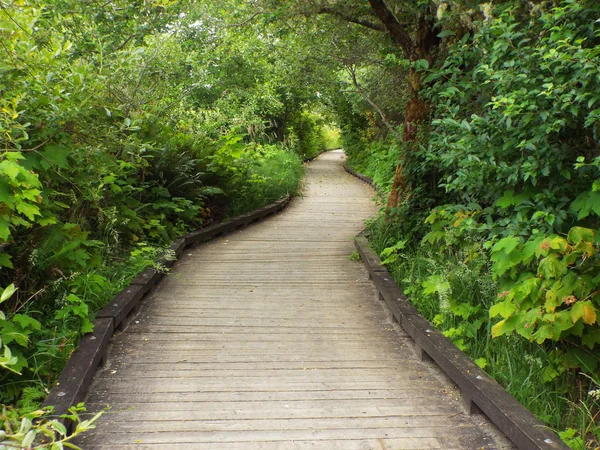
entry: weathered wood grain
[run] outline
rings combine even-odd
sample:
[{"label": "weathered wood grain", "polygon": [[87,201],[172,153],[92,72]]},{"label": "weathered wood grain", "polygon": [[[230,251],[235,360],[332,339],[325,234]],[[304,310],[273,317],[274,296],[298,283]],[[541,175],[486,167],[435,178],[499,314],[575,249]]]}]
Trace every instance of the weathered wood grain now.
[{"label": "weathered wood grain", "polygon": [[[350,260],[354,237],[364,226],[364,220],[377,211],[369,199],[373,191],[343,171],[341,152],[328,152],[309,165],[304,197],[295,199],[285,211],[257,225],[250,214],[231,225],[243,228],[199,246],[182,250],[182,257],[142,306],[142,310],[112,342],[107,365],[99,371],[87,397],[90,414],[109,406],[113,408],[100,418],[97,429],[83,435],[77,443],[84,449],[387,449],[476,449],[511,448],[483,418],[465,415],[455,389],[444,380],[436,366],[419,360],[407,335],[394,325],[361,263]],[[185,237],[188,244],[202,242],[210,232]]]}]

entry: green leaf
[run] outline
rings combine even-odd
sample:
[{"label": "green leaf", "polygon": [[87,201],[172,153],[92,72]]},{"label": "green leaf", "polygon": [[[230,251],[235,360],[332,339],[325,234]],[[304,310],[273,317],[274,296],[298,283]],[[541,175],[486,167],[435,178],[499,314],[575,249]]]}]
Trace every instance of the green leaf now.
[{"label": "green leaf", "polygon": [[427,70],[429,67],[429,62],[425,59],[420,59],[416,61],[414,61],[414,66],[416,70]]},{"label": "green leaf", "polygon": [[572,347],[567,350],[564,360],[565,365],[569,368],[580,368],[584,371],[588,373],[593,373],[597,368],[600,361],[596,355],[591,354],[583,349],[575,348]]},{"label": "green leaf", "polygon": [[561,276],[567,272],[567,268],[562,262],[558,260],[558,254],[552,254],[542,259],[538,267],[538,274],[543,276],[546,278],[557,278]]},{"label": "green leaf", "polygon": [[6,216],[2,216],[1,218],[0,216],[0,237],[3,241],[7,241],[9,236],[10,236],[10,230],[9,226],[10,224],[8,220],[4,218]]},{"label": "green leaf", "polygon": [[16,291],[17,289],[13,283],[10,284],[10,285],[5,288],[0,296],[0,303],[1,303],[7,300],[12,297],[12,296]]},{"label": "green leaf", "polygon": [[55,166],[65,169],[69,167],[68,158],[71,152],[67,147],[63,145],[58,144],[56,145],[47,145],[44,147],[44,151],[40,152],[48,162]]},{"label": "green leaf", "polygon": [[34,440],[36,436],[36,432],[34,430],[30,430],[24,437],[21,443],[24,449],[25,448],[30,448],[30,447]]},{"label": "green leaf", "polygon": [[27,203],[20,202],[16,204],[16,210],[23,214],[31,221],[35,220],[35,216],[37,215],[41,215],[41,214],[38,207]]},{"label": "green leaf", "polygon": [[21,194],[22,198],[35,202],[39,202],[39,196],[41,193],[41,191],[37,189],[26,189],[21,192]]},{"label": "green leaf", "polygon": [[556,378],[559,374],[559,373],[553,365],[547,365],[542,371],[541,377],[544,382],[548,382]]},{"label": "green leaf", "polygon": [[594,242],[594,230],[588,228],[580,227],[575,227],[571,228],[568,234],[568,240],[576,245],[582,242],[582,241],[587,242]]},{"label": "green leaf", "polygon": [[0,253],[0,267],[14,268],[13,267],[13,265],[11,261],[12,256],[6,253]]},{"label": "green leaf", "polygon": [[0,358],[0,367],[8,370],[14,373],[20,374],[16,367],[18,364],[18,357],[13,355],[9,347],[5,345],[4,348],[4,354]]},{"label": "green leaf", "polygon": [[5,175],[13,181],[15,181],[21,171],[21,167],[14,161],[5,160],[0,162],[0,173]]},{"label": "green leaf", "polygon": [[81,332],[85,334],[85,333],[89,333],[93,332],[94,328],[94,325],[89,319],[85,318],[83,320],[82,318],[82,323],[80,327]]},{"label": "green leaf", "polygon": [[583,334],[582,339],[582,343],[588,347],[588,348],[593,349],[598,344],[600,344],[600,328],[595,328],[593,329],[589,329]]},{"label": "green leaf", "polygon": [[585,192],[579,195],[571,205],[571,209],[578,213],[578,220],[588,217],[591,212],[593,212],[598,216],[600,216],[600,191],[593,191],[591,192]]},{"label": "green leaf", "polygon": [[495,244],[492,248],[492,253],[496,253],[501,252],[508,254],[512,252],[520,243],[520,239],[514,236],[510,236],[502,239]]},{"label": "green leaf", "polygon": [[499,322],[493,326],[491,331],[492,333],[492,337],[495,338],[508,333],[513,330],[508,330],[507,323],[507,319],[504,319]]},{"label": "green leaf", "polygon": [[5,344],[10,344],[11,342],[15,342],[20,345],[25,347],[28,343],[29,339],[27,335],[23,333],[23,330],[19,327],[8,321],[5,320],[0,322],[1,327],[0,333]]},{"label": "green leaf", "polygon": [[19,314],[15,314],[11,320],[15,323],[19,324],[24,331],[29,329],[34,330],[41,330],[41,323],[35,319],[27,315]]},{"label": "green leaf", "polygon": [[571,309],[571,318],[573,323],[575,323],[579,320],[582,319],[584,323],[588,325],[592,325],[596,322],[597,318],[596,309],[590,301],[581,301],[574,304]]},{"label": "green leaf", "polygon": [[496,201],[495,205],[502,208],[506,208],[510,206],[517,206],[522,205],[523,201],[529,200],[529,196],[525,194],[514,195],[514,190],[509,190],[504,192],[503,196]]},{"label": "green leaf", "polygon": [[398,242],[394,245],[390,247],[385,248],[380,254],[381,258],[386,258],[380,263],[383,265],[391,264],[397,260],[397,252],[405,247],[407,240],[403,240]]},{"label": "green leaf", "polygon": [[541,344],[547,340],[555,338],[554,337],[554,331],[551,325],[547,324],[543,324],[545,325],[540,326],[538,330],[533,334],[533,339],[539,344]]},{"label": "green leaf", "polygon": [[475,359],[474,361],[481,369],[485,369],[485,368],[487,365],[487,360],[484,358],[477,358],[479,359]]},{"label": "green leaf", "polygon": [[451,288],[450,283],[446,280],[444,276],[439,274],[429,276],[426,281],[422,281],[423,293],[427,295],[444,292],[448,292]]},{"label": "green leaf", "polygon": [[514,305],[510,300],[505,300],[505,301],[497,303],[491,307],[489,313],[491,319],[499,315],[505,319],[511,316],[517,309],[516,305]]},{"label": "green leaf", "polygon": [[456,36],[456,34],[454,31],[448,30],[444,30],[438,34],[437,37],[442,38],[452,36]]}]

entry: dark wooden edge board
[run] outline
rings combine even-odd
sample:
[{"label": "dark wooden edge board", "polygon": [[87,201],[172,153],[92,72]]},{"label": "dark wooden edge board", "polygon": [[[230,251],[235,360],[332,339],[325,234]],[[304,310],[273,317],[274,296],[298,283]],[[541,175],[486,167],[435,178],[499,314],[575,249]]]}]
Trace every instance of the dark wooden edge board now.
[{"label": "dark wooden edge board", "polygon": [[70,407],[83,401],[97,368],[103,361],[104,356],[114,329],[112,318],[97,318],[95,322],[94,331],[82,337],[78,347],[71,356],[53,388],[44,402],[43,406],[54,406],[54,413],[58,416],[67,413]]},{"label": "dark wooden edge board", "polygon": [[411,337],[422,355],[431,359],[441,368],[460,389],[470,411],[480,410],[520,449],[569,449],[558,436],[545,426],[529,411],[492,378],[475,364],[472,360],[428,321],[419,314],[390,275],[377,255],[371,250],[365,237],[359,234],[355,240],[356,247],[381,297],[390,309],[394,318]]},{"label": "dark wooden edge board", "polygon": [[[82,337],[79,346],[70,357],[57,382],[45,400],[43,406],[54,406],[53,415],[60,416],[67,413],[70,407],[83,401],[98,367],[102,363],[113,332],[124,328],[129,318],[138,312],[143,298],[160,280],[165,273],[153,268],[148,268],[142,272],[107,305],[97,313],[94,323],[94,331]],[[186,247],[197,244],[234,231],[276,213],[289,204],[291,198],[289,195],[262,208],[209,227],[197,230],[173,241],[169,248],[178,259]],[[164,256],[157,260],[162,265],[169,267],[176,261]],[[68,428],[74,425],[61,419]]]},{"label": "dark wooden edge board", "polygon": [[343,165],[343,166],[346,172],[347,172],[357,178],[368,184],[377,190],[377,188],[373,181],[373,179],[356,171],[351,168],[346,164]]}]

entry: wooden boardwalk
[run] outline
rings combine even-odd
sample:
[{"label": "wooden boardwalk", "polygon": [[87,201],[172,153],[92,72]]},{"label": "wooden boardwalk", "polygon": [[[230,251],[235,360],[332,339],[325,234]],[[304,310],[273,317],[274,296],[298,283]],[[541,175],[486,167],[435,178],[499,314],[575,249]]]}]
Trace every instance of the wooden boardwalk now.
[{"label": "wooden boardwalk", "polygon": [[276,217],[187,251],[143,306],[141,312],[124,331],[113,338],[107,365],[98,372],[87,399],[88,410],[95,412],[110,404],[111,409],[100,418],[97,429],[87,433],[76,443],[85,449],[422,449],[478,449],[509,448],[482,416],[465,416],[455,392],[431,363],[418,361],[409,338],[390,321],[361,263],[348,259],[353,250],[352,237],[363,228],[364,219],[375,213],[371,189],[342,170],[342,152],[327,152],[308,166],[305,193]]}]

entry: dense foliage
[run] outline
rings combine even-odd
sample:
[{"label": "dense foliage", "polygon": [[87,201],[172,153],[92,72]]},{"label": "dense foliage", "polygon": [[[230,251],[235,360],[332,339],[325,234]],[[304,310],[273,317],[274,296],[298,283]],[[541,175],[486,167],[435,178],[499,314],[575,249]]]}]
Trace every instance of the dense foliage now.
[{"label": "dense foliage", "polygon": [[399,157],[407,180],[402,201],[372,224],[372,240],[418,307],[456,343],[548,424],[563,432],[562,437],[575,448],[593,447],[600,441],[598,392],[600,283],[598,182],[600,157],[600,47],[599,6],[593,2],[573,1],[527,8],[512,3],[482,8],[481,20],[470,23],[471,33],[455,25],[456,15],[438,14],[446,44],[440,51],[445,55],[435,67],[421,66],[425,85],[420,95],[431,105],[429,122],[415,143],[402,143],[393,135],[370,144],[368,122],[346,134],[351,163],[373,177],[382,190],[389,191]]},{"label": "dense foliage", "polygon": [[[252,209],[297,190],[302,162],[341,141],[353,166],[373,177],[380,189],[381,213],[370,225],[371,241],[421,312],[574,448],[594,448],[600,440],[599,415],[600,205],[600,6],[593,0],[482,3],[470,1],[336,0],[191,2],[180,0],[90,2],[20,0],[0,5],[0,169],[0,342],[0,399],[28,411],[38,406],[82,333],[90,330],[94,313],[136,273],[156,260],[169,240],[191,228]],[[13,430],[21,415],[9,408],[3,413]]]},{"label": "dense foliage", "polygon": [[189,4],[170,2],[88,2],[20,0],[8,4],[0,2],[0,289],[0,401],[31,412],[42,402],[82,333],[91,332],[93,315],[142,269],[154,262],[171,240],[189,230],[253,209],[296,191],[302,174],[302,160],[316,156],[324,147],[328,120],[312,85],[306,82],[306,68],[317,65],[304,44],[275,34],[265,26],[260,34],[251,25],[235,26],[240,11],[225,12],[208,2]]}]

